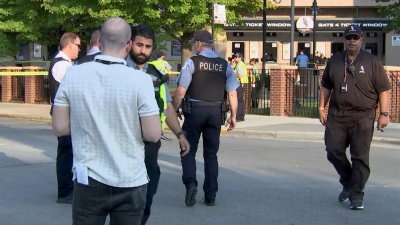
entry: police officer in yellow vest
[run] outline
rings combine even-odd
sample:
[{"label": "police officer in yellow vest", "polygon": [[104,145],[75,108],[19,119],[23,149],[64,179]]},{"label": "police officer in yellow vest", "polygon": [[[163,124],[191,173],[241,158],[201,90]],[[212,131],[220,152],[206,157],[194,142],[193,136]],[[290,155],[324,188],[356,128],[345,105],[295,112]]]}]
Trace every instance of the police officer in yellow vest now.
[{"label": "police officer in yellow vest", "polygon": [[[150,57],[152,50],[155,36],[154,32],[150,27],[143,25],[132,27],[132,49],[127,59],[127,65],[136,69],[141,70],[147,73],[152,77],[155,91],[155,95],[160,111],[160,115],[162,122],[165,122],[176,136],[178,138],[181,150],[181,155],[185,155],[190,151],[190,146],[181,128],[175,111],[171,103],[171,97],[169,93],[166,78],[154,65],[147,63]],[[155,143],[151,142],[145,142],[145,162],[148,175],[150,180],[147,186],[146,204],[141,224],[144,225],[147,221],[150,215],[150,211],[154,194],[156,193],[160,176],[160,169],[157,161],[158,157],[158,152],[161,146],[161,142],[159,141]]]},{"label": "police officer in yellow vest", "polygon": [[246,65],[242,60],[243,56],[241,53],[236,53],[235,56],[236,65],[234,70],[238,80],[240,82],[240,86],[237,90],[238,106],[237,119],[238,123],[240,121],[244,121],[245,119],[245,114],[244,99],[243,88],[247,86],[249,82],[247,70]]}]

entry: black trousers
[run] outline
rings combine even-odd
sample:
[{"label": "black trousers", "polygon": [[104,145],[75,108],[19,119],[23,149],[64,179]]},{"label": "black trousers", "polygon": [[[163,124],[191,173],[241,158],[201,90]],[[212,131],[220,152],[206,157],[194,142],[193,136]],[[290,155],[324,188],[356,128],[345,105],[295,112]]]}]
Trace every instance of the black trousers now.
[{"label": "black trousers", "polygon": [[70,134],[69,136],[64,136],[58,137],[57,157],[56,162],[57,179],[58,187],[58,197],[60,198],[65,197],[70,194],[72,194],[73,190],[74,184],[72,180],[73,176],[72,171],[73,157],[72,142]]},{"label": "black trousers", "polygon": [[145,199],[147,187],[144,185],[138,187],[126,188],[121,188],[109,186],[95,180],[89,177],[89,185],[84,185],[76,182],[75,184],[72,211],[73,225],[104,225],[106,220],[107,215],[110,215],[110,225],[140,225],[145,204]]},{"label": "black trousers", "polygon": [[237,111],[237,119],[239,119],[243,120],[245,116],[244,98],[244,97],[242,84],[240,84],[240,86],[236,89],[237,93],[238,104]]},{"label": "black trousers", "polygon": [[218,190],[218,165],[217,154],[220,142],[221,120],[221,105],[217,106],[199,106],[201,107],[192,106],[191,114],[185,114],[185,119],[182,127],[191,146],[190,152],[185,156],[181,158],[182,167],[183,171],[182,180],[186,187],[193,184],[198,185],[196,177],[196,160],[195,160],[200,134],[203,138],[203,147],[204,169],[205,179],[203,185],[203,189],[207,198],[215,198],[216,193]]},{"label": "black trousers", "polygon": [[157,161],[158,159],[158,153],[161,146],[161,141],[155,142],[148,142],[144,141],[145,147],[145,163],[148,176],[150,180],[148,184],[147,185],[146,204],[145,205],[144,212],[141,223],[142,225],[146,224],[147,221],[151,213],[151,207],[153,200],[153,196],[156,194],[159,182],[160,176],[160,168]]},{"label": "black trousers", "polygon": [[[325,137],[325,142],[328,160],[332,163],[340,177],[340,182],[344,188],[349,189],[351,194],[349,199],[362,199],[364,195],[363,191],[370,174],[369,160],[370,144],[372,139],[374,128],[374,116],[365,116],[350,122],[336,122],[333,118],[329,118],[326,124]],[[346,148],[350,146],[351,163],[346,155]]]}]

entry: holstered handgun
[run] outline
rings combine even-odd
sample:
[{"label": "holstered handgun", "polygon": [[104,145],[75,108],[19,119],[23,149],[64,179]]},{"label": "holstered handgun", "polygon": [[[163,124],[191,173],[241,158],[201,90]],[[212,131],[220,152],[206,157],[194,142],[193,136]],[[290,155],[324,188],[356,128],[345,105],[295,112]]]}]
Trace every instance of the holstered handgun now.
[{"label": "holstered handgun", "polygon": [[186,96],[182,99],[181,107],[183,115],[184,114],[191,114],[191,108],[190,97],[188,95],[184,95]]}]

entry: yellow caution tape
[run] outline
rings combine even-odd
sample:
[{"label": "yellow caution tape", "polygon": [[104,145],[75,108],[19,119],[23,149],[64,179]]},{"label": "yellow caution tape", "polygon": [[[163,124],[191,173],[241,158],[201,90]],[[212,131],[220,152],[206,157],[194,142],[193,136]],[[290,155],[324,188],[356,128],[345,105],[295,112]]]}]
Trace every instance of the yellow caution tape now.
[{"label": "yellow caution tape", "polygon": [[0,76],[44,76],[48,75],[48,71],[2,71],[4,72],[0,72]]}]

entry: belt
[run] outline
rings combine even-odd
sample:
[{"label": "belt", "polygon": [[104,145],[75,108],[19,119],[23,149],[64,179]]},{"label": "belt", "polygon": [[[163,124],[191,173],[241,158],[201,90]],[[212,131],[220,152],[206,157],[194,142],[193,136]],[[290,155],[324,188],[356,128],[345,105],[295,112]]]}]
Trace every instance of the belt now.
[{"label": "belt", "polygon": [[213,102],[197,101],[192,101],[190,102],[192,107],[220,107],[222,103],[223,102]]}]

